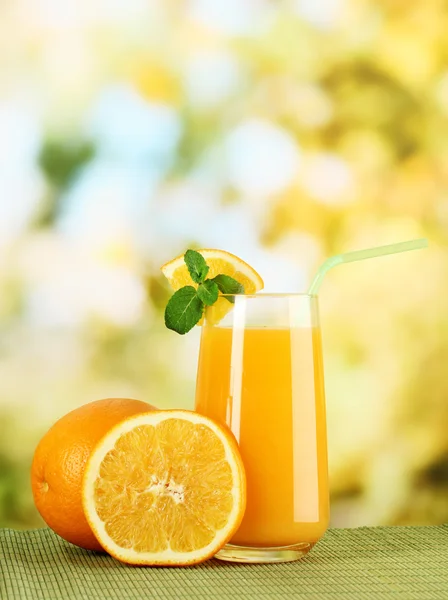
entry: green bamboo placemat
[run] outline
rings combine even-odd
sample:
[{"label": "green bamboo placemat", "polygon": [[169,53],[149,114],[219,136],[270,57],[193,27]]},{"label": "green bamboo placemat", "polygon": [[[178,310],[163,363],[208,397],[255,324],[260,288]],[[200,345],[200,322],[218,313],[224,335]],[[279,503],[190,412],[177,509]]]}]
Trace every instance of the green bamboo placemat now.
[{"label": "green bamboo placemat", "polygon": [[448,600],[448,525],[427,527],[390,527],[330,530],[308,556],[298,562],[273,565],[247,565],[224,563],[214,560],[195,567],[181,568],[155,568],[126,566],[108,556],[84,551],[60,539],[48,529],[26,531],[0,530],[0,599],[5,600],[97,600],[139,600],[143,599],[172,600],[290,600],[371,600]]}]

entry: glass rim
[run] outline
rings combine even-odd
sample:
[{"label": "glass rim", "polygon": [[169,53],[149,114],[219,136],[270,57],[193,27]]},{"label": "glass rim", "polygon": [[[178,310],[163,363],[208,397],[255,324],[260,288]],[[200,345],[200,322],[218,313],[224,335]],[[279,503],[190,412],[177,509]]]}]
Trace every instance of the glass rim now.
[{"label": "glass rim", "polygon": [[305,292],[301,293],[292,292],[292,293],[285,292],[273,293],[268,293],[258,292],[260,293],[248,294],[220,294],[220,297],[230,297],[235,298],[235,297],[258,298],[268,299],[271,298],[283,298],[294,297],[313,298],[317,298],[319,294],[310,294]]}]

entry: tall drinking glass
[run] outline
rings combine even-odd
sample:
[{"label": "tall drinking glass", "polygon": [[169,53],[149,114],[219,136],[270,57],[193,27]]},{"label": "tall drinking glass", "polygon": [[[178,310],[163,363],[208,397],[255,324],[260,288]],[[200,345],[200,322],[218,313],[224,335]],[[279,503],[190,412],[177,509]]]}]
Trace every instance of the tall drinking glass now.
[{"label": "tall drinking glass", "polygon": [[202,332],[197,378],[196,411],[228,425],[239,443],[247,475],[247,507],[241,526],[228,544],[217,554],[216,559],[239,562],[280,562],[296,560],[307,554],[326,531],[329,519],[329,505],[326,428],[322,350],[317,296],[302,294],[259,294],[230,296],[219,300],[217,304],[207,309]]}]

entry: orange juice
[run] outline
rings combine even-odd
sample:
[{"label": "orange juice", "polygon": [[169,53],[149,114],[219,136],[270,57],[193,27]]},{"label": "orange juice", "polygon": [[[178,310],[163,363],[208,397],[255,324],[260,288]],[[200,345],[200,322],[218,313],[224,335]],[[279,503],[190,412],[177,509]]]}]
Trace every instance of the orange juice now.
[{"label": "orange juice", "polygon": [[315,543],[324,533],[328,525],[329,512],[325,408],[320,328],[315,327],[267,328],[203,326],[197,378],[196,411],[229,425],[239,443],[247,475],[247,508],[241,526],[231,541],[233,545],[262,547],[289,546],[304,542]]}]

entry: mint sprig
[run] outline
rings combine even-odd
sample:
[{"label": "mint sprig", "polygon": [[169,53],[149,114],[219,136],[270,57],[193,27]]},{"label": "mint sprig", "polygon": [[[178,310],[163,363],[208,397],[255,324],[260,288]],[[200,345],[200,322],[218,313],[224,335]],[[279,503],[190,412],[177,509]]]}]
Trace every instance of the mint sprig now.
[{"label": "mint sprig", "polygon": [[[165,310],[165,325],[170,329],[182,335],[188,332],[199,322],[203,315],[205,307],[213,305],[218,300],[220,292],[224,294],[244,294],[244,286],[228,275],[220,274],[211,279],[206,279],[209,269],[204,257],[198,252],[190,249],[184,254],[184,259],[193,282],[197,284],[197,288],[190,285],[185,286],[176,291],[170,299]],[[228,297],[229,302],[234,302],[234,298]]]}]

